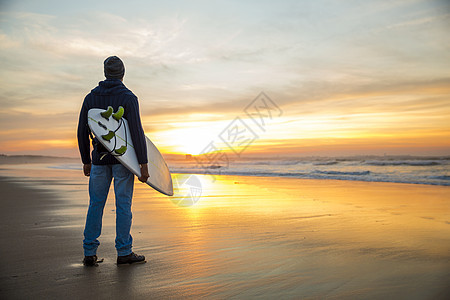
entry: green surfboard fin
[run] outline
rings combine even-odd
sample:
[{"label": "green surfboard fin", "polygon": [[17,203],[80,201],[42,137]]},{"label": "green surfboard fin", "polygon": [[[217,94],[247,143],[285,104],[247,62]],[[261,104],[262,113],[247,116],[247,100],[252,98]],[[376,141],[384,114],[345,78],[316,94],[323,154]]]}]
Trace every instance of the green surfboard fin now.
[{"label": "green surfboard fin", "polygon": [[119,149],[115,149],[115,151],[118,155],[122,155],[126,152],[127,148],[124,144],[123,147],[122,145]]},{"label": "green surfboard fin", "polygon": [[104,119],[110,119],[108,118],[112,115],[113,111],[113,108],[110,106],[108,106],[107,110],[104,111],[100,113],[102,117],[106,118]]},{"label": "green surfboard fin", "polygon": [[112,114],[113,118],[118,121],[121,119],[124,113],[124,108],[121,106],[120,105],[116,113]]},{"label": "green surfboard fin", "polygon": [[113,131],[109,131],[109,133],[105,135],[102,135],[102,138],[107,141],[110,141],[115,135],[115,134]]}]

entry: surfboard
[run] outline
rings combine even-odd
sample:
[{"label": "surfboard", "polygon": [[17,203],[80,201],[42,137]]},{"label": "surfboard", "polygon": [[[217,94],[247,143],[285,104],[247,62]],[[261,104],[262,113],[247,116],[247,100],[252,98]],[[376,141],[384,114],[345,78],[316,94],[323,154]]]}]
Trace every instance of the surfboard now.
[{"label": "surfboard", "polygon": [[[118,161],[139,178],[141,176],[139,164],[137,158],[132,141],[127,119],[123,118],[124,109],[121,106],[115,114],[111,106],[107,110],[95,108],[88,110],[88,125],[91,131],[101,144],[106,148],[108,152],[115,156]],[[169,196],[173,196],[173,185],[170,171],[163,157],[157,148],[147,136],[146,139],[149,177],[146,183],[159,192]]]}]

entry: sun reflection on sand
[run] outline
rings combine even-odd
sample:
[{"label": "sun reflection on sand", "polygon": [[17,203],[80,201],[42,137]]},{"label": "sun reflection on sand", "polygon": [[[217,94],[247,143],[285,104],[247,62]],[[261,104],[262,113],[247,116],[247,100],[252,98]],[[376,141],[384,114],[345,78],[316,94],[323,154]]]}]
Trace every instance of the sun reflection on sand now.
[{"label": "sun reflection on sand", "polygon": [[[441,200],[448,187],[349,182],[225,176],[217,176],[216,181],[205,187],[201,198],[196,205],[188,207],[176,207],[165,211],[166,217],[154,221],[174,226],[171,237],[165,236],[144,243],[178,244],[178,249],[170,259],[171,263],[181,268],[180,273],[190,278],[189,284],[209,284],[214,286],[214,293],[228,296],[227,287],[231,285],[241,291],[270,291],[270,286],[299,292],[308,290],[307,286],[326,286],[336,276],[347,278],[356,285],[367,280],[382,283],[388,276],[409,276],[425,272],[430,267],[417,262],[441,261],[448,258],[449,241],[446,235],[449,231],[449,205]],[[414,264],[415,272],[411,271],[407,264]],[[365,269],[362,273],[355,265]]]},{"label": "sun reflection on sand", "polygon": [[[447,197],[450,187],[387,183],[380,183],[216,175],[214,183],[209,175],[197,175],[202,185],[202,193],[198,202],[191,206],[178,206],[168,197],[157,192],[136,180],[133,202],[133,222],[132,231],[135,252],[146,254],[148,261],[146,266],[123,272],[114,269],[111,259],[99,267],[112,272],[90,274],[92,280],[112,275],[111,282],[124,286],[118,281],[124,273],[130,285],[127,289],[143,293],[156,291],[170,295],[221,298],[237,296],[244,298],[264,295],[270,298],[303,296],[312,297],[362,297],[370,295],[376,298],[395,296],[402,298],[415,295],[431,296],[445,289],[450,268],[450,205]],[[52,187],[64,202],[62,208],[57,211],[58,215],[78,214],[77,222],[82,225],[88,198],[86,180],[79,170],[20,168],[14,171],[2,170],[0,175],[6,172],[19,176],[27,174],[30,184],[47,185],[59,177],[69,179]],[[114,257],[115,214],[112,188],[105,210],[100,252]],[[81,240],[81,227],[72,227],[77,230]]]}]

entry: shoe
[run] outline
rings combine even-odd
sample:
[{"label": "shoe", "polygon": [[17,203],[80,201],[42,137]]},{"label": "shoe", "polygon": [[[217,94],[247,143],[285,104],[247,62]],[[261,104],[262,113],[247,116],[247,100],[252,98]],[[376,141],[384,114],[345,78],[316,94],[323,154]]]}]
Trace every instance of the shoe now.
[{"label": "shoe", "polygon": [[84,267],[85,266],[98,266],[98,262],[99,263],[103,262],[103,259],[99,260],[98,261],[98,257],[95,255],[91,256],[85,256],[83,260]]},{"label": "shoe", "polygon": [[145,258],[146,257],[142,255],[138,255],[132,252],[131,254],[124,256],[118,256],[117,260],[117,264],[119,265],[124,264],[143,263],[146,263]]}]

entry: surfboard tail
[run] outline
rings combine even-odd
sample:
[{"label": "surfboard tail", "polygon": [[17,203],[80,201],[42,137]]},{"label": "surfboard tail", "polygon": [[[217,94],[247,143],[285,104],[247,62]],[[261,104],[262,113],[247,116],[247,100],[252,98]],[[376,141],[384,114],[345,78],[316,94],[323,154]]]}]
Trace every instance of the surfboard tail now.
[{"label": "surfboard tail", "polygon": [[112,115],[115,120],[119,121],[123,116],[124,112],[124,108],[121,106],[120,105],[117,111],[117,112]]},{"label": "surfboard tail", "polygon": [[112,115],[113,111],[113,110],[112,106],[108,106],[107,110],[104,111],[100,113],[102,117],[108,120],[111,115]]}]

